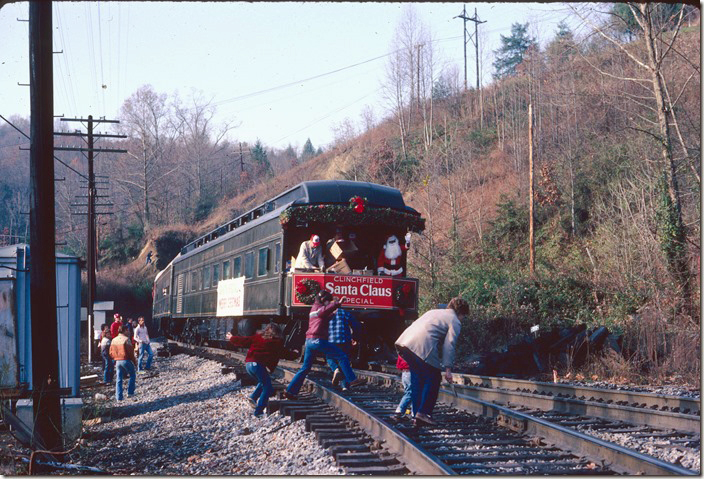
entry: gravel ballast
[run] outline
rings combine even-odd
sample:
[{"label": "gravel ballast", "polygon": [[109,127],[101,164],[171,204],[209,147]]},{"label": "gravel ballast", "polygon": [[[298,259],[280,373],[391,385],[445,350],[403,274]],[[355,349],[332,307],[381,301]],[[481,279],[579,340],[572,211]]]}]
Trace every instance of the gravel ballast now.
[{"label": "gravel ballast", "polygon": [[254,386],[241,387],[232,374],[222,374],[220,363],[182,354],[167,358],[155,357],[155,373],[137,376],[136,397],[117,402],[112,387],[108,401],[87,401],[87,407],[104,408],[102,422],[85,421],[83,447],[73,457],[73,462],[96,467],[113,474],[225,475],[230,474],[286,475],[344,475],[344,469],[335,466],[333,457],[316,442],[314,434],[304,431],[304,421],[293,421],[277,413],[257,419],[253,415],[253,408],[247,399]]}]

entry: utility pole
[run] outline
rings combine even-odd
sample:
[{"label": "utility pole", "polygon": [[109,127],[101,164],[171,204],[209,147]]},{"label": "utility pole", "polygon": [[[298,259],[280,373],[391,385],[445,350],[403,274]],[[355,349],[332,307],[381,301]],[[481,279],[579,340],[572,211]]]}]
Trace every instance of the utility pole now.
[{"label": "utility pole", "polygon": [[32,390],[35,442],[50,451],[62,451],[62,418],[60,402],[59,365],[57,322],[55,242],[55,197],[53,151],[53,69],[52,36],[52,2],[31,1],[29,5],[30,93],[31,116],[30,129],[30,285],[32,367]]},{"label": "utility pole", "polygon": [[529,268],[531,276],[534,276],[535,272],[535,250],[534,227],[534,172],[533,149],[533,125],[532,102],[528,106],[529,126],[529,247],[530,251],[529,264]]},{"label": "utility pole", "polygon": [[243,187],[243,183],[246,177],[246,174],[244,168],[244,162],[243,155],[242,144],[243,143],[239,142],[240,165],[240,170],[241,168],[238,186],[238,195],[242,193]]},{"label": "utility pole", "polygon": [[90,114],[87,119],[73,118],[62,118],[61,121],[82,122],[87,122],[87,135],[79,132],[71,133],[57,132],[56,135],[67,136],[87,137],[87,148],[75,147],[57,147],[56,150],[71,151],[78,151],[87,153],[88,167],[88,186],[87,205],[75,205],[79,206],[87,206],[87,212],[88,230],[86,260],[88,291],[87,298],[87,312],[88,342],[87,346],[88,356],[88,363],[92,362],[93,327],[94,317],[94,304],[96,297],[97,244],[96,237],[96,215],[101,214],[111,214],[107,212],[96,213],[96,206],[112,206],[111,203],[96,204],[97,194],[96,183],[94,171],[94,154],[102,152],[127,153],[125,149],[98,149],[94,147],[95,138],[126,138],[126,135],[100,134],[94,134],[94,123],[119,123],[119,121],[102,119],[96,120]]},{"label": "utility pole", "polygon": [[477,11],[475,7],[474,17],[467,17],[465,4],[461,15],[454,17],[463,19],[464,41],[464,82],[465,90],[467,90],[467,53],[466,51],[468,34],[466,25],[467,21],[471,21],[475,23],[474,40],[470,34],[469,39],[472,40],[475,46],[476,70],[476,83],[477,95],[479,96],[480,112],[480,128],[483,128],[483,105],[480,88],[479,50],[478,28],[478,24],[482,23],[486,23],[486,21],[480,21],[477,15]]}]

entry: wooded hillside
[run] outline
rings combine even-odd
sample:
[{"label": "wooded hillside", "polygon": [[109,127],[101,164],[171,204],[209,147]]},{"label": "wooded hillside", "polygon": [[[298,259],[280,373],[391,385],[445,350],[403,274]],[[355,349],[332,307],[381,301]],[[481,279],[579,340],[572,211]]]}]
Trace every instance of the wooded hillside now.
[{"label": "wooded hillside", "polygon": [[[701,93],[699,13],[694,9],[662,4],[619,4],[607,15],[598,17],[580,4],[573,13],[591,28],[588,35],[577,38],[564,23],[543,46],[530,36],[529,25],[515,25],[495,53],[495,79],[480,90],[464,90],[457,74],[438,69],[430,33],[412,13],[399,26],[385,84],[389,116],[378,122],[367,116],[360,135],[348,128],[325,153],[308,141],[302,152],[271,150],[260,142],[236,144],[224,139],[231,126],[212,124],[213,107],[196,96],[186,101],[166,97],[145,86],[123,104],[121,129],[130,139],[114,145],[130,150],[128,156],[102,158],[98,172],[107,176],[116,214],[100,223],[101,284],[108,288],[117,276],[140,280],[143,304],[156,268],[145,266],[145,252],[155,250],[163,266],[184,242],[227,221],[235,215],[306,179],[348,179],[386,184],[401,189],[407,203],[424,214],[428,227],[422,236],[414,235],[409,273],[420,278],[423,310],[460,294],[474,305],[466,347],[478,352],[502,345],[535,324],[546,327],[584,322],[623,332],[637,354],[629,358],[640,372],[699,375],[701,189]],[[26,161],[26,154],[10,147],[23,139],[6,124],[0,128],[3,207],[0,226],[13,236],[26,234]],[[72,197],[81,191],[79,177],[57,184],[58,241],[67,240],[67,249],[84,255],[84,222],[69,215]],[[535,274],[529,272],[529,105],[533,113],[533,151],[535,183]],[[64,161],[81,170],[84,161],[75,156]]]}]

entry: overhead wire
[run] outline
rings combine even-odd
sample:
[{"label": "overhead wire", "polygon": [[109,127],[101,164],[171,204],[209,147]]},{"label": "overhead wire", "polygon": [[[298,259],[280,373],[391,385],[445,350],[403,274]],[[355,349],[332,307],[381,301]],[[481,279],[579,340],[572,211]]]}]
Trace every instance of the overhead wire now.
[{"label": "overhead wire", "polygon": [[66,79],[68,83],[71,100],[70,104],[73,108],[73,113],[78,113],[78,108],[77,108],[75,92],[73,84],[73,79],[70,72],[75,71],[70,62],[71,55],[70,54],[70,48],[65,39],[64,31],[67,27],[62,17],[60,4],[56,4],[57,25],[63,53],[61,57],[65,66]]},{"label": "overhead wire", "polygon": [[[54,154],[53,158],[70,170],[87,180],[88,180],[88,177],[84,175],[67,164],[58,158]],[[4,117],[5,116],[0,115],[0,119],[3,120],[28,139],[30,139],[30,137],[11,122]]]},{"label": "overhead wire", "polygon": [[99,1],[97,5],[98,13],[99,51],[100,69],[100,87],[103,108],[103,112],[106,112],[105,103],[105,84],[104,75],[103,60],[102,37],[102,32],[101,9],[101,4]]},{"label": "overhead wire", "polygon": [[92,88],[88,89],[92,91],[96,104],[98,99],[97,95],[97,91],[95,91],[95,86],[97,83],[97,70],[95,60],[95,50],[93,30],[93,26],[91,10],[89,2],[86,2],[85,6],[87,14],[86,17],[88,23],[88,27],[87,31],[89,48],[89,62],[91,66],[91,70]]}]

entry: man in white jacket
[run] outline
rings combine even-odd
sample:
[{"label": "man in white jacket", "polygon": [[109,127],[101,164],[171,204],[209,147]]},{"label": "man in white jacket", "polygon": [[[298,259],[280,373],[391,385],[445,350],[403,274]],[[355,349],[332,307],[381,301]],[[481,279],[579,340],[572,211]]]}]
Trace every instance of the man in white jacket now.
[{"label": "man in white jacket", "polygon": [[319,271],[324,271],[324,260],[320,237],[316,234],[312,234],[310,239],[301,243],[298,256],[297,256],[294,267],[297,270],[305,270],[310,271],[314,270]]},{"label": "man in white jacket", "polygon": [[[143,317],[138,317],[138,325],[134,330],[134,336],[133,338],[135,342],[139,347],[138,372],[141,372],[145,370],[150,370],[153,357],[153,353],[150,344],[150,340],[147,328]],[[143,362],[145,354],[147,355],[146,365],[143,368]]]},{"label": "man in white jacket", "polygon": [[469,310],[467,302],[459,296],[451,300],[446,309],[431,310],[422,315],[404,331],[395,343],[400,356],[408,363],[411,374],[411,381],[412,399],[416,422],[431,424],[436,424],[431,415],[438,396],[443,366],[448,383],[452,381],[451,369],[454,362],[456,340],[459,335],[461,328],[460,318],[466,316]]}]

